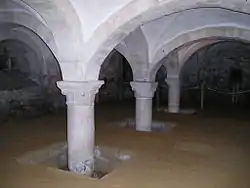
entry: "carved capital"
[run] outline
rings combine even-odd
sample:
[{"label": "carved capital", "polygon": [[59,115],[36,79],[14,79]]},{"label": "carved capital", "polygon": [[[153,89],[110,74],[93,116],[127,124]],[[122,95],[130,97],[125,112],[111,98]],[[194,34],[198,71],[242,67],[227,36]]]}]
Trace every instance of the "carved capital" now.
[{"label": "carved capital", "polygon": [[105,83],[102,81],[59,81],[58,83],[57,81],[57,85],[61,90],[62,94],[66,96],[67,100],[67,105],[86,106],[93,106],[96,93],[98,93],[99,88]]},{"label": "carved capital", "polygon": [[130,83],[132,88],[132,89],[135,93],[135,97],[138,98],[145,98],[152,99],[156,90],[158,83],[156,82],[132,82]]}]

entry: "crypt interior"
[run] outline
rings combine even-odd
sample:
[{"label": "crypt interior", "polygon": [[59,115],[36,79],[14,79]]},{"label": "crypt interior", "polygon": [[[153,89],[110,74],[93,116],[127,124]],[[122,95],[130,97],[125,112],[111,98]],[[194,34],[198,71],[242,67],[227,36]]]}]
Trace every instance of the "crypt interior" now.
[{"label": "crypt interior", "polygon": [[221,188],[250,187],[249,175],[250,139],[250,2],[243,0],[212,1],[188,0],[184,2],[180,0],[122,0],[118,1],[84,0],[46,0],[42,1],[26,0],[0,0],[0,187],[6,188],[53,187],[131,187],[210,188],[215,187]]}]

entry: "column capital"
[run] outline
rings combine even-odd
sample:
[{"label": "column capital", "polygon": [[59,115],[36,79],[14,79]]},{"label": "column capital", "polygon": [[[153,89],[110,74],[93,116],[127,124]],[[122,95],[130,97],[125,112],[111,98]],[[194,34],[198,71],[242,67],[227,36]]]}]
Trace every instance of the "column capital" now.
[{"label": "column capital", "polygon": [[104,81],[98,81],[100,80],[96,81],[59,81],[58,80],[57,85],[61,90],[62,94],[66,96],[67,100],[67,105],[86,106],[93,106],[94,104],[95,96],[99,89],[104,83]]},{"label": "column capital", "polygon": [[131,82],[130,84],[132,88],[132,89],[135,93],[135,97],[138,98],[147,98],[152,99],[154,95],[154,93],[156,90],[158,83],[156,82],[150,82],[138,81],[134,81],[136,82]]}]

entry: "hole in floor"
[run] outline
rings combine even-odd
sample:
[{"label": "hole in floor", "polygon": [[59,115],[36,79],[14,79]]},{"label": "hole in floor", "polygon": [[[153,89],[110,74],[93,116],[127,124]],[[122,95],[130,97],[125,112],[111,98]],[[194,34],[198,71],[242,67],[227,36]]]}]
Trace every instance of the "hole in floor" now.
[{"label": "hole in floor", "polygon": [[[151,131],[154,132],[168,132],[173,128],[177,126],[177,123],[173,122],[164,122],[158,121],[154,121],[152,122]],[[125,127],[131,128],[135,129],[136,125],[135,119],[129,118],[128,118],[124,120],[119,123],[119,126],[124,128]]]},{"label": "hole in floor", "polygon": [[[58,143],[60,144],[55,144],[43,149],[30,152],[21,157],[16,160],[21,163],[31,164],[35,164],[46,165],[44,166],[55,168],[60,170],[69,171],[68,167],[67,166],[67,144],[63,143]],[[93,175],[90,177],[96,179],[100,179],[106,176],[111,173],[115,169],[124,162],[130,160],[132,154],[131,152],[122,150],[118,148],[103,147],[97,146],[95,149],[95,167]]]},{"label": "hole in floor", "polygon": [[[101,179],[108,174],[109,174],[109,172],[97,171],[95,170],[91,176],[92,177],[90,178]],[[58,169],[65,171],[70,171],[67,166],[63,167],[61,167]]]}]

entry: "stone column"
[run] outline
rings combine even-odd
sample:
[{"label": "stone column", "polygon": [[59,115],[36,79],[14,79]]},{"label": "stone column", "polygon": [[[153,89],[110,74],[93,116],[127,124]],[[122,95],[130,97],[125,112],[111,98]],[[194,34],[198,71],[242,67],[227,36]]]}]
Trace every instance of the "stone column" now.
[{"label": "stone column", "polygon": [[169,75],[166,80],[167,83],[169,88],[168,93],[168,112],[171,113],[179,113],[180,97],[180,80],[178,75],[173,75],[175,76]]},{"label": "stone column", "polygon": [[95,127],[94,116],[94,104],[95,96],[99,89],[103,83],[103,81],[87,81],[83,82],[65,81],[60,81],[56,83],[60,89],[67,99],[67,107],[68,105],[67,114],[67,130],[68,152],[68,167],[70,171],[90,176],[93,174],[94,168],[94,149],[95,145],[94,140]]},{"label": "stone column", "polygon": [[153,82],[131,82],[131,86],[134,92],[135,92],[136,102],[136,130],[139,131],[151,131],[152,119],[152,99],[157,86],[157,83]]}]

